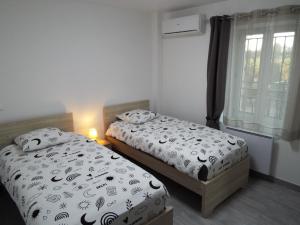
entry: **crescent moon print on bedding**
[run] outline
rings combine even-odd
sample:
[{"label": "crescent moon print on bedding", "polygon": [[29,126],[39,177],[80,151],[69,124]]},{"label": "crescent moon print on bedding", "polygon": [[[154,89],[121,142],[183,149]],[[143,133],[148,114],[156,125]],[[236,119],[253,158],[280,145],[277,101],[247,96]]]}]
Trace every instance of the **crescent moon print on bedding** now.
[{"label": "crescent moon print on bedding", "polygon": [[205,180],[209,180],[238,162],[247,157],[248,150],[245,141],[242,139],[214,129],[198,124],[192,123],[167,116],[160,115],[159,117],[145,123],[137,125],[121,121],[117,121],[111,124],[106,134],[124,142],[135,148],[143,151],[163,161],[181,171],[196,179]]},{"label": "crescent moon print on bedding", "polygon": [[0,175],[1,181],[8,191],[17,205],[27,225],[74,225],[80,224],[84,225],[129,224],[143,224],[164,210],[168,194],[163,184],[150,174],[114,152],[94,142],[90,142],[83,136],[71,133],[71,142],[46,148],[38,151],[25,153],[16,145],[7,146],[0,153]]},{"label": "crescent moon print on bedding", "polygon": [[62,131],[60,129],[56,128],[40,128],[42,129],[37,129],[21,135],[16,137],[14,142],[18,145],[26,152],[34,151],[42,149],[64,143],[66,143],[71,140],[70,139],[70,134]]}]

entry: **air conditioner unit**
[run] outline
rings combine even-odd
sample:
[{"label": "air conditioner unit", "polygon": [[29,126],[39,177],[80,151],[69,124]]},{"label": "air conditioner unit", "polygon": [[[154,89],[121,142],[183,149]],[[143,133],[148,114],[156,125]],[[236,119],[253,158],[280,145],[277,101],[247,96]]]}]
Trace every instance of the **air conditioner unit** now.
[{"label": "air conditioner unit", "polygon": [[205,32],[206,21],[204,15],[194,14],[196,15],[192,15],[174,18],[168,19],[162,21],[162,36],[165,37],[172,37],[190,35],[197,35],[204,34]]}]

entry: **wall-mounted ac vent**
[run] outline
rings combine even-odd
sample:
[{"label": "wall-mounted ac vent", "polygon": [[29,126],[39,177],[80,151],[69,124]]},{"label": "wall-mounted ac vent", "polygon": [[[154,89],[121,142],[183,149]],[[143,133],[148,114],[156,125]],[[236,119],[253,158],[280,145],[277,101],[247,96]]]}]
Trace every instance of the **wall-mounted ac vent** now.
[{"label": "wall-mounted ac vent", "polygon": [[168,19],[162,21],[162,36],[165,37],[172,37],[190,35],[197,35],[204,34],[205,32],[205,27],[206,23],[205,16],[196,14],[192,15],[174,18]]}]

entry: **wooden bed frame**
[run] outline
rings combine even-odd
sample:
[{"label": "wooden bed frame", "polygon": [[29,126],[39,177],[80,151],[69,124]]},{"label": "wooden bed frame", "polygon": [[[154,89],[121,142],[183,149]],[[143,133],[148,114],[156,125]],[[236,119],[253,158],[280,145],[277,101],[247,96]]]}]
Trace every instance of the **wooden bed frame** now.
[{"label": "wooden bed frame", "polygon": [[[66,113],[64,114],[54,115],[50,116],[42,117],[26,120],[14,122],[4,123],[0,124],[0,152],[3,147],[13,143],[14,138],[22,134],[30,131],[36,129],[47,127],[56,127],[68,132],[73,132],[73,117],[72,113]],[[169,225],[173,224],[173,207],[166,207],[164,211],[160,214],[145,224],[146,225],[162,225],[160,224]]]},{"label": "wooden bed frame", "polygon": [[[208,217],[213,211],[215,207],[240,188],[245,187],[248,182],[249,168],[249,157],[243,160],[237,164],[223,172],[214,178],[208,181],[199,181],[181,172],[158,159],[142,151],[136,149],[110,136],[106,136],[106,139],[111,142],[114,148],[118,151],[152,169],[178,183],[190,190],[202,196],[202,205],[201,212],[204,217]],[[134,109],[149,109],[149,100],[144,100],[135,102],[116,105],[108,106],[104,107],[103,112],[105,131],[109,125],[116,120],[116,115]]]},{"label": "wooden bed frame", "polygon": [[5,123],[0,124],[0,150],[2,145],[3,146],[11,144],[14,142],[14,138],[20,135],[33,130],[36,129],[47,127],[56,127],[67,132],[72,132],[73,130],[73,117],[72,113],[64,113],[66,114],[62,114],[42,117],[31,119],[21,121],[17,121]]}]

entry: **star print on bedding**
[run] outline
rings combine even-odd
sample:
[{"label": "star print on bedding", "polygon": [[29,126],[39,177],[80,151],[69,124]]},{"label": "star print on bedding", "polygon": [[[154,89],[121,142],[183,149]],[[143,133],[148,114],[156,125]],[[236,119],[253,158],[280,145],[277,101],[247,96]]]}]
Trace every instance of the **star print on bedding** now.
[{"label": "star print on bedding", "polygon": [[197,124],[162,115],[157,118],[143,124],[137,125],[132,124],[121,121],[117,121],[111,124],[105,135],[111,136],[135,148],[143,151],[157,158],[196,179],[202,180],[206,181],[216,176],[225,170],[247,157],[248,149],[245,141],[238,137],[230,135],[221,131]]},{"label": "star print on bedding", "polygon": [[80,135],[72,134],[70,142],[34,152],[25,153],[16,145],[10,145],[0,151],[0,179],[16,204],[27,225],[80,225],[133,224],[143,224],[160,213],[164,210],[168,194],[163,184],[149,173],[112,151]]}]

